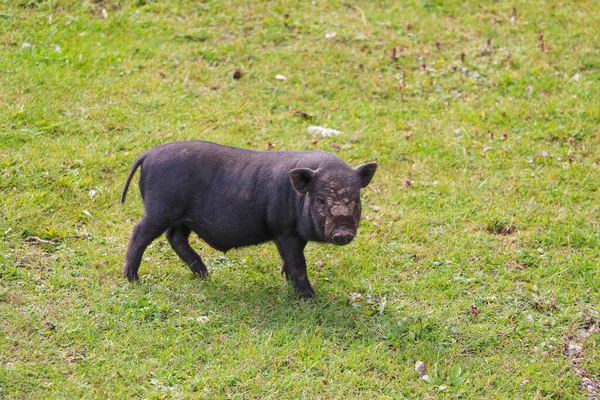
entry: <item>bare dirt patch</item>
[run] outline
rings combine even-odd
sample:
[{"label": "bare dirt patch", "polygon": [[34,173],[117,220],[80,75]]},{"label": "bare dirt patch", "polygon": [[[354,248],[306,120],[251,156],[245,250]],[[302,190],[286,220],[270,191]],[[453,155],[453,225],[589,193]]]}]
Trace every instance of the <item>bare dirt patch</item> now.
[{"label": "bare dirt patch", "polygon": [[589,338],[594,334],[600,332],[600,327],[597,321],[590,318],[585,321],[581,327],[575,333],[565,336],[563,344],[564,345],[563,354],[566,357],[571,359],[571,367],[574,372],[580,379],[580,383],[586,391],[590,399],[599,399],[600,389],[600,381],[596,376],[592,375],[582,363],[585,359],[585,346]]}]

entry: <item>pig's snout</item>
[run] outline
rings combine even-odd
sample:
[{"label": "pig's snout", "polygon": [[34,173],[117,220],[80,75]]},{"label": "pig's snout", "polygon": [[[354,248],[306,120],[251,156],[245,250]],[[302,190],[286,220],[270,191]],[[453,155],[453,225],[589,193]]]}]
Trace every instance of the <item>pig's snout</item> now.
[{"label": "pig's snout", "polygon": [[343,246],[349,244],[353,239],[355,235],[355,233],[349,230],[345,229],[342,229],[335,231],[332,237],[333,242],[337,245]]}]

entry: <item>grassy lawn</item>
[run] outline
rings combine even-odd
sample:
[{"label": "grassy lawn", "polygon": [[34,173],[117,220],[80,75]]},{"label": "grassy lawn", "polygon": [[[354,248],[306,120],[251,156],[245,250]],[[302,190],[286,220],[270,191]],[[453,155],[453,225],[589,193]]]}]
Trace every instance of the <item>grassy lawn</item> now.
[{"label": "grassy lawn", "polygon": [[[600,11],[596,1],[474,2],[429,0],[385,1],[304,1],[0,0],[0,398],[559,398],[593,398],[600,379]],[[221,253],[193,239],[213,275],[207,280],[195,279],[162,237],[151,245],[140,268],[141,284],[132,286],[120,275],[129,234],[143,211],[136,183],[123,206],[118,199],[132,161],[145,150],[158,144],[185,139],[201,139],[253,149],[319,149],[334,152],[353,165],[376,160],[381,166],[363,196],[363,220],[356,240],[345,248],[313,243],[306,248],[310,278],[319,295],[318,301],[300,301],[279,274],[280,260],[273,243]],[[310,124],[340,130],[340,136],[322,138],[307,131]],[[425,380],[414,369],[421,360],[430,372]]]}]

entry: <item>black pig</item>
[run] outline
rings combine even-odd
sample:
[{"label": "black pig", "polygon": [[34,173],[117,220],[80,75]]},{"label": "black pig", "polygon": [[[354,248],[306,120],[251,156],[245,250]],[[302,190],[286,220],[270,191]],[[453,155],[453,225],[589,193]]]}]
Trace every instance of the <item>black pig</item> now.
[{"label": "black pig", "polygon": [[194,273],[204,276],[208,274],[207,268],[198,254],[189,246],[188,237],[192,231],[213,248],[225,252],[232,248],[274,240],[283,260],[282,272],[302,297],[313,297],[315,293],[307,277],[306,262],[303,251],[308,241],[330,242],[339,245],[349,244],[356,234],[361,214],[360,190],[369,184],[377,168],[377,163],[369,163],[353,168],[333,154],[320,151],[286,151],[264,152],[242,149],[201,141],[172,142],[153,148],[143,154],[133,163],[121,197],[123,203],[131,180],[138,167],[142,167],[139,185],[146,213],[133,229],[125,259],[124,276],[130,281],[137,280],[139,266],[146,247],[164,232],[172,248]]}]

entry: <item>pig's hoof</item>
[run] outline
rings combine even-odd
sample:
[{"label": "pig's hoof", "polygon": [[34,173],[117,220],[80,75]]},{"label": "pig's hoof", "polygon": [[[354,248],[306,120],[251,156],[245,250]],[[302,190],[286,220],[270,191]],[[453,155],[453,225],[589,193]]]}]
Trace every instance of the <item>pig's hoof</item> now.
[{"label": "pig's hoof", "polygon": [[280,272],[281,276],[285,278],[285,279],[289,281],[291,278],[291,277],[287,269],[285,263],[281,268]]},{"label": "pig's hoof", "polygon": [[209,272],[206,270],[203,271],[193,271],[195,275],[202,279],[206,279],[210,276]]},{"label": "pig's hoof", "polygon": [[200,277],[204,278],[208,277],[209,274],[205,264],[199,259],[196,260],[187,266],[189,267],[189,268],[192,272]]},{"label": "pig's hoof", "polygon": [[126,277],[129,282],[135,282],[139,281],[139,277],[137,273],[138,272],[133,272],[125,271],[123,275]]}]

